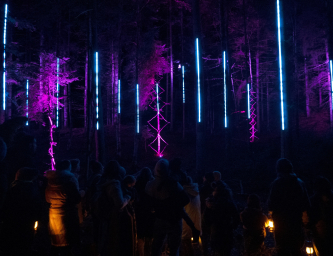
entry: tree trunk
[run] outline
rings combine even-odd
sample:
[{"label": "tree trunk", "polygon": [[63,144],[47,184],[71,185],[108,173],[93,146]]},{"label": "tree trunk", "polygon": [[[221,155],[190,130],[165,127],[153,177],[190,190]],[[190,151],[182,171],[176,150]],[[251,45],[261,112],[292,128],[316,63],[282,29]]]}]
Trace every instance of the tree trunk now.
[{"label": "tree trunk", "polygon": [[87,112],[88,104],[88,71],[88,49],[86,53],[85,68],[85,80],[84,97],[84,125],[85,131],[87,131],[88,123],[88,110]]},{"label": "tree trunk", "polygon": [[171,95],[171,99],[170,103],[171,107],[170,126],[170,130],[173,131],[174,125],[174,96],[173,77],[173,49],[172,30],[172,0],[169,0],[169,29],[170,33],[169,37],[170,41],[170,86],[171,92],[170,90]]},{"label": "tree trunk", "polygon": [[304,57],[304,69],[305,79],[304,77],[305,81],[305,87],[306,103],[306,116],[309,117],[310,115],[310,89],[308,83],[308,72],[307,68],[306,57]]},{"label": "tree trunk", "polygon": [[257,40],[256,59],[256,120],[257,130],[260,134],[260,103],[261,99],[260,90],[260,69],[259,71],[260,65],[260,55],[259,50],[260,46],[259,41],[260,43],[260,35],[259,22],[258,20],[257,36]]}]

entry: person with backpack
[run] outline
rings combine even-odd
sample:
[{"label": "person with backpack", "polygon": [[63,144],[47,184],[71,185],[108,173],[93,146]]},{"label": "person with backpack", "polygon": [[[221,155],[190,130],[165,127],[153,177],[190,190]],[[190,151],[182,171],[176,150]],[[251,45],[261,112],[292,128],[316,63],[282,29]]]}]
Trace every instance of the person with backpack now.
[{"label": "person with backpack", "polygon": [[122,189],[121,181],[124,179],[126,172],[124,168],[120,166],[118,162],[112,159],[105,167],[104,172],[101,178],[99,189],[96,193],[95,199],[95,203],[93,211],[95,215],[99,218],[99,234],[98,245],[100,256],[119,256],[117,255],[128,256],[122,252],[121,235],[120,235],[122,227],[121,218],[122,210],[128,203],[131,198],[129,195],[124,195]]}]

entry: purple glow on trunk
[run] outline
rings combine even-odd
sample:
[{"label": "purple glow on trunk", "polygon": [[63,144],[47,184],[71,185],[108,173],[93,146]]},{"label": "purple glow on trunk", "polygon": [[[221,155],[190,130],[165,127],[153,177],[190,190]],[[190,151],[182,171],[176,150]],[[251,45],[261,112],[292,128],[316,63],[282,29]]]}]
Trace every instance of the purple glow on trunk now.
[{"label": "purple glow on trunk", "polygon": [[5,61],[6,57],[6,34],[7,18],[8,6],[9,5],[5,4],[5,8],[4,25],[3,43],[4,47],[3,58],[3,110],[6,110],[6,65]]},{"label": "purple glow on trunk", "polygon": [[[29,80],[27,80],[26,85],[26,115],[27,119],[29,115],[28,109],[29,111],[28,107],[28,103],[29,89]],[[26,126],[30,125],[29,124],[28,120],[27,122],[26,120]]]},{"label": "purple glow on trunk", "polygon": [[56,146],[57,144],[57,143],[53,141],[53,129],[57,127],[54,125],[50,116],[48,116],[50,124],[50,147],[48,151],[48,152],[51,157],[51,170],[53,171],[57,170],[55,168],[55,163],[56,165],[55,161],[54,156],[53,146]]},{"label": "purple glow on trunk", "polygon": [[[161,113],[161,112],[165,105],[165,103],[160,100],[159,95],[165,91],[156,83],[156,87],[155,91],[156,95],[156,100],[152,102],[149,106],[153,109],[156,110],[157,114],[151,119],[147,122],[155,131],[156,129],[157,134],[156,138],[149,144],[149,148],[150,147],[155,151],[157,156],[159,157],[163,157],[163,153],[165,149],[168,144],[161,136],[161,132],[169,122],[165,119]],[[157,123],[157,127],[155,127],[150,123],[156,118]],[[153,145],[157,140],[157,149],[154,148]],[[165,144],[162,150],[161,149],[161,142],[164,142]],[[165,124],[161,126],[161,121],[165,121]],[[162,107],[160,107],[160,102],[162,102]],[[159,89],[161,89],[161,92],[159,92]],[[152,105],[155,103],[155,106]]]},{"label": "purple glow on trunk", "polygon": [[57,100],[56,115],[56,127],[59,127],[59,58],[57,58],[57,82],[56,86],[57,94]]}]

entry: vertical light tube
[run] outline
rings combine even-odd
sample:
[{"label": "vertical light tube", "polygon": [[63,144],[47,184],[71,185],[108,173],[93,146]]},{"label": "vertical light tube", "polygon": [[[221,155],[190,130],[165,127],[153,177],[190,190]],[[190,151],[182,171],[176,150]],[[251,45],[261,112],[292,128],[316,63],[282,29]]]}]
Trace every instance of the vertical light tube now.
[{"label": "vertical light tube", "polygon": [[139,125],[139,116],[140,118],[139,113],[139,84],[136,84],[136,101],[137,113],[136,128],[136,133],[139,133],[140,132]]},{"label": "vertical light tube", "polygon": [[196,38],[196,53],[197,71],[197,81],[198,99],[198,121],[200,124],[201,120],[201,96],[200,79],[200,74],[199,51],[199,40],[200,39]]},{"label": "vertical light tube", "polygon": [[250,114],[251,116],[250,109],[250,86],[251,85],[247,84],[247,115],[249,120],[250,118]]},{"label": "vertical light tube", "polygon": [[332,101],[331,112],[333,109],[333,73],[332,60],[330,60],[330,66],[331,80],[331,97]]},{"label": "vertical light tube", "polygon": [[225,128],[229,127],[228,126],[227,119],[227,99],[226,90],[227,92],[226,87],[226,53],[227,52],[223,51],[223,73],[224,89],[224,118]]},{"label": "vertical light tube", "polygon": [[121,90],[120,92],[121,88],[121,83],[119,78],[118,83],[118,114],[122,113],[121,112],[121,107],[120,103],[121,99]]},{"label": "vertical light tube", "polygon": [[160,150],[161,147],[160,146],[161,143],[160,142],[161,138],[160,133],[160,116],[159,99],[159,95],[158,84],[156,84],[156,99],[157,115],[157,132],[158,148],[158,152],[157,152],[159,157],[161,157],[162,156]]},{"label": "vertical light tube", "polygon": [[5,8],[4,25],[3,43],[4,47],[3,58],[3,110],[7,109],[6,108],[6,65],[5,61],[6,55],[6,34],[7,18],[8,6],[9,5],[5,4]]},{"label": "vertical light tube", "polygon": [[280,8],[280,2],[281,1],[277,0],[277,10],[278,30],[278,43],[279,63],[279,69],[280,89],[280,96],[281,112],[281,116],[282,130],[285,130],[285,122],[284,103],[284,94],[283,75],[283,71],[282,54],[281,35],[281,27]]},{"label": "vertical light tube", "polygon": [[98,52],[96,52],[95,55],[95,75],[96,91],[96,129],[99,130],[99,104],[99,93],[98,76],[99,72],[98,59]]},{"label": "vertical light tube", "polygon": [[[26,116],[28,119],[29,114],[28,116],[29,113],[28,110],[28,103],[29,89],[29,80],[27,80],[26,83]],[[27,122],[26,120],[26,126],[30,125],[29,124],[28,120]]]},{"label": "vertical light tube", "polygon": [[57,95],[57,100],[56,115],[56,127],[59,127],[59,58],[57,58],[57,80],[56,87],[57,93],[56,97]]},{"label": "vertical light tube", "polygon": [[182,84],[183,98],[183,104],[185,104],[185,88],[184,73],[184,66],[182,66]]}]

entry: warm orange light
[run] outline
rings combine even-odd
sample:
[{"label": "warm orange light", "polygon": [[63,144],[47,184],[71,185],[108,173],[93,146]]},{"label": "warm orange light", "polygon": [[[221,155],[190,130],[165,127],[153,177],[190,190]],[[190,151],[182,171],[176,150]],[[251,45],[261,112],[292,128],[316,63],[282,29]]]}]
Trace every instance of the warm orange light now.
[{"label": "warm orange light", "polygon": [[37,230],[38,226],[38,221],[35,221],[34,230]]},{"label": "warm orange light", "polygon": [[193,239],[195,238],[191,237],[191,241],[195,240]]},{"label": "warm orange light", "polygon": [[270,232],[273,232],[274,230],[274,222],[271,220],[269,220],[268,225]]},{"label": "warm orange light", "polygon": [[314,251],[313,248],[314,247],[306,247],[306,252],[308,255],[312,255]]}]

